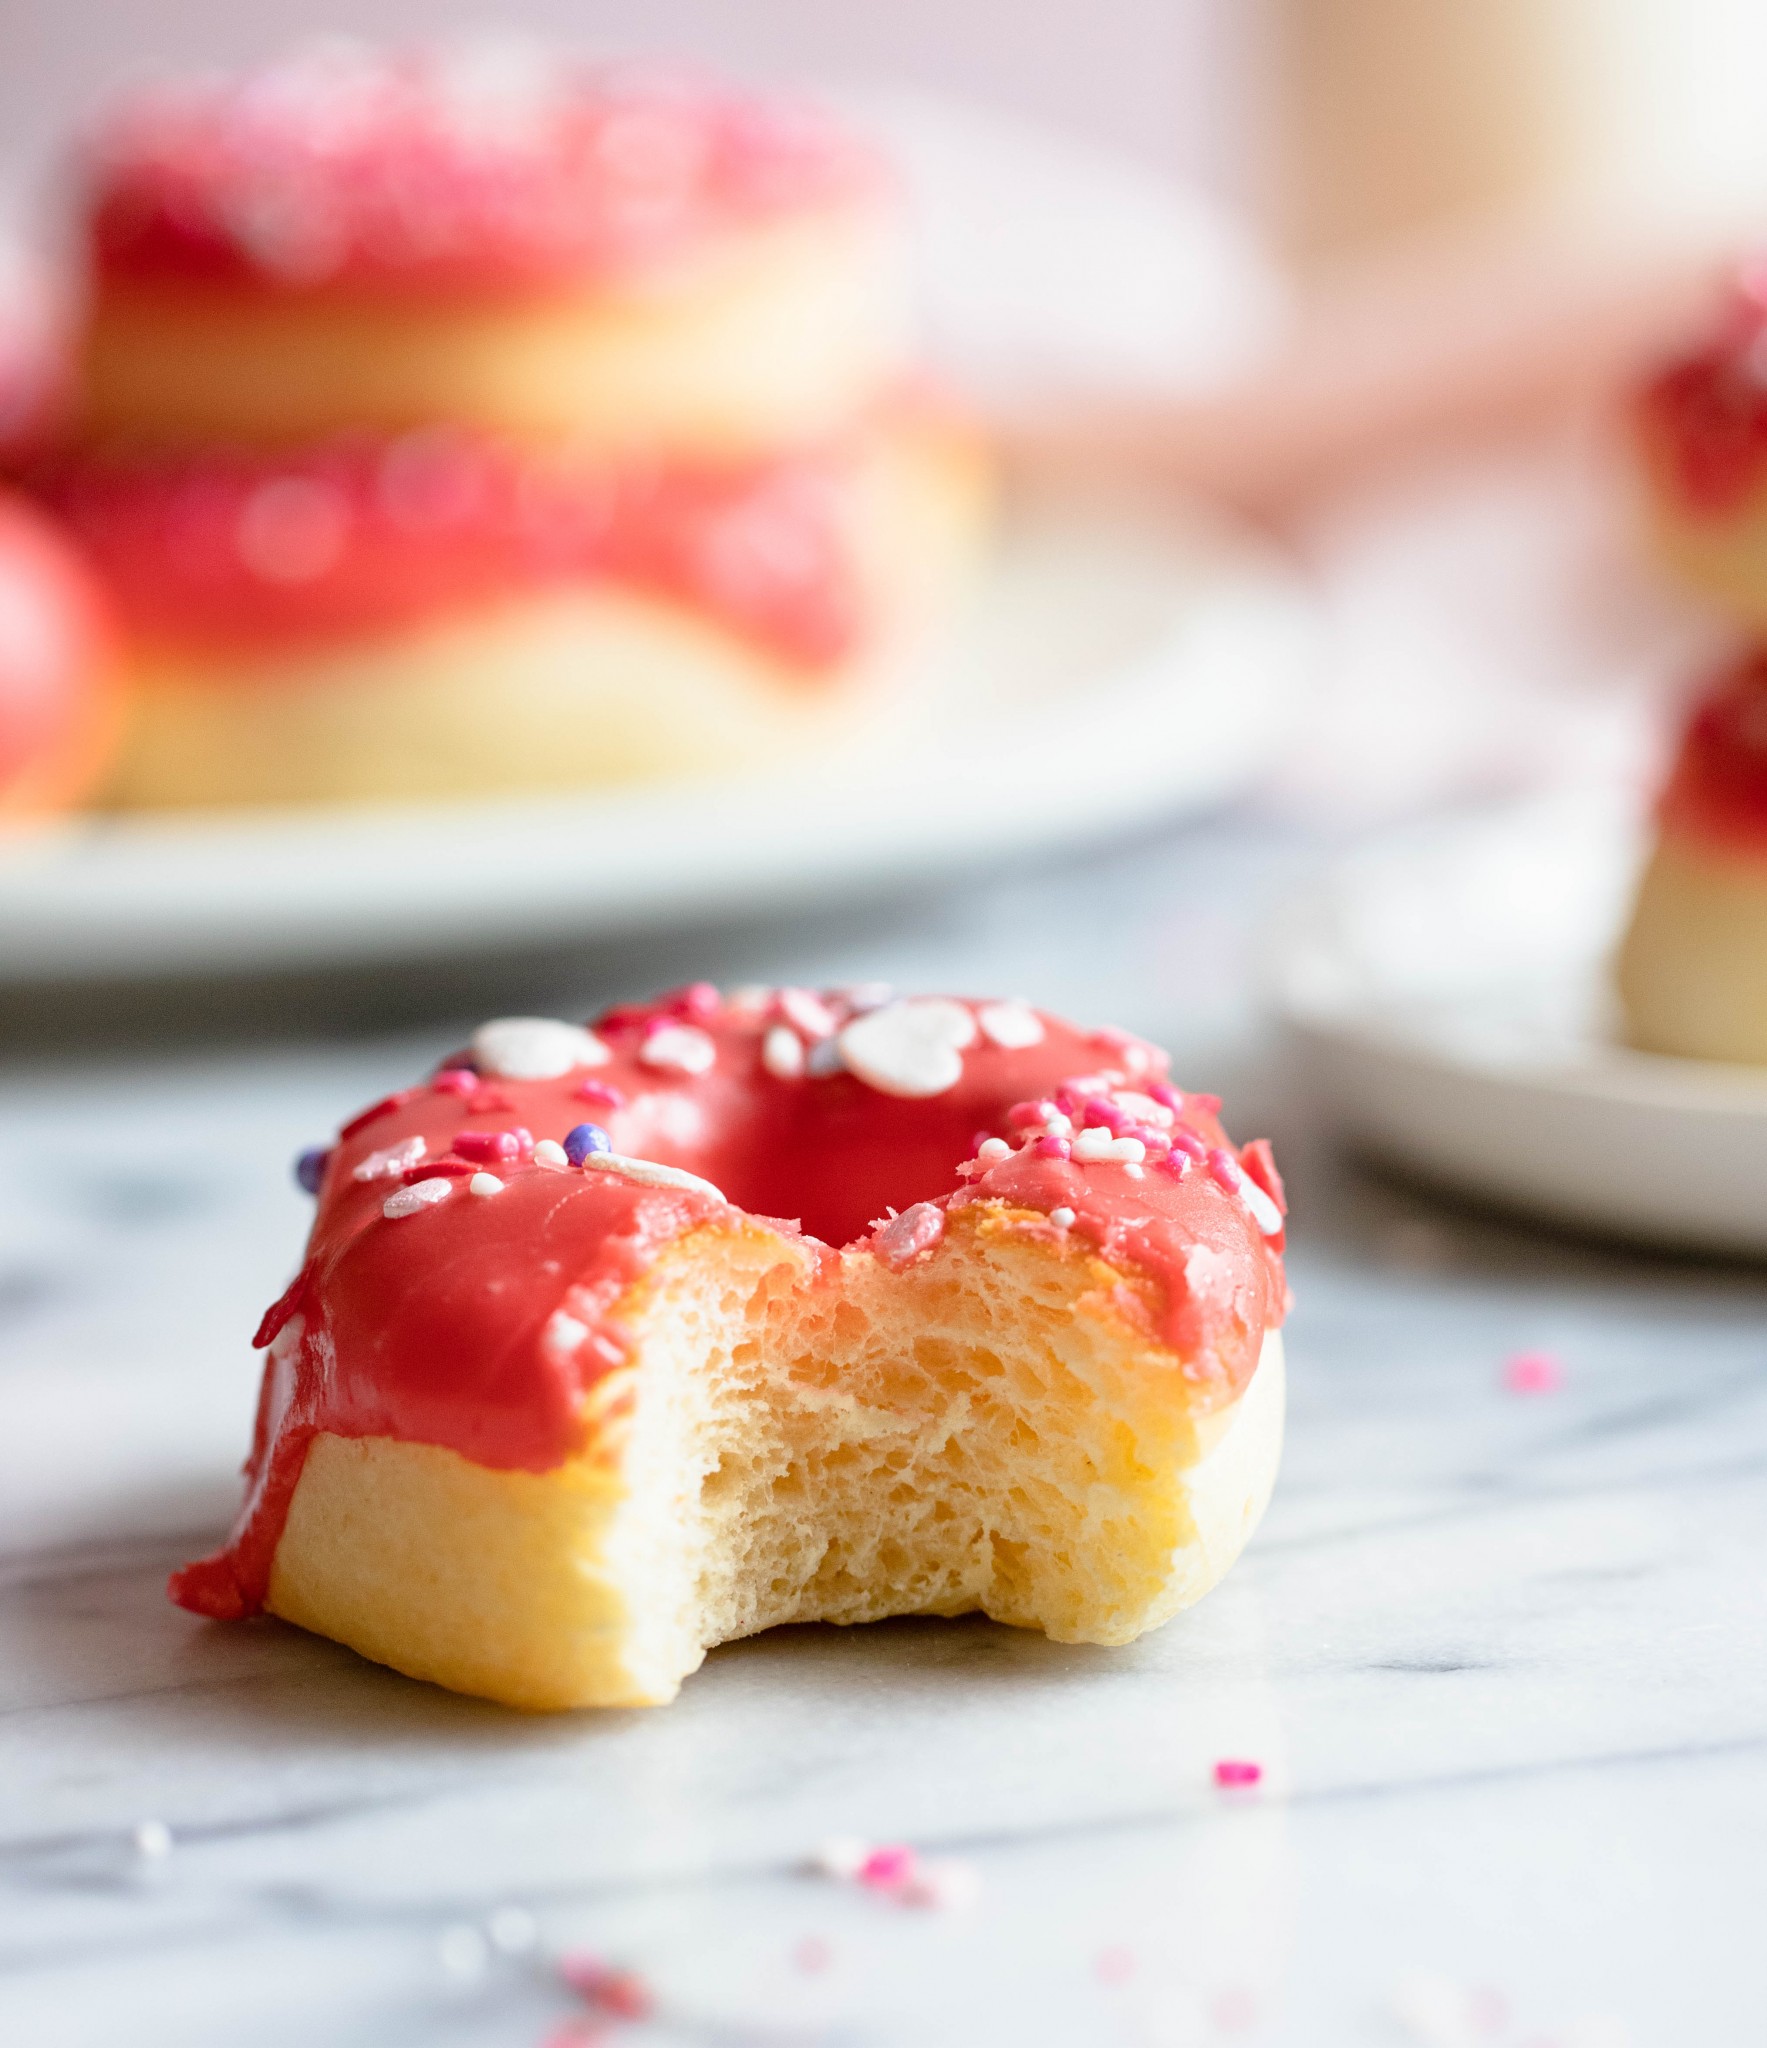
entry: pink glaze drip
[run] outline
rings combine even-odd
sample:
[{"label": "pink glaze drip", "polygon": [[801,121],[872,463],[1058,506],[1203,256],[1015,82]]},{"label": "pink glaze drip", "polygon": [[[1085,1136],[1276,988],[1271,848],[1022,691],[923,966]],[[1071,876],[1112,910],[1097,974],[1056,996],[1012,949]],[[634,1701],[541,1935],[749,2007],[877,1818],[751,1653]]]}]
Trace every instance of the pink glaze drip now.
[{"label": "pink glaze drip", "polygon": [[100,278],[241,289],[442,297],[580,286],[640,276],[722,237],[782,218],[874,198],[883,183],[876,159],[817,115],[705,87],[565,63],[502,68],[438,48],[394,53],[311,51],[254,75],[143,92],[117,107],[91,150],[88,174],[91,253]]},{"label": "pink glaze drip", "polygon": [[845,658],[867,623],[848,510],[851,457],[837,449],[720,466],[585,466],[454,427],[381,440],[359,435],[288,456],[216,450],[176,458],[68,457],[38,467],[33,487],[70,525],[103,576],[127,625],[143,640],[184,647],[297,646],[388,629],[479,606],[508,594],[574,583],[613,583],[684,604],[810,672]]},{"label": "pink glaze drip", "polygon": [[[507,1154],[457,1081],[465,1060],[454,1057],[427,1088],[399,1091],[348,1123],[327,1163],[305,1264],[257,1333],[269,1349],[244,1507],[226,1548],[173,1578],[173,1597],[196,1611],[225,1619],[257,1611],[307,1447],[316,1431],[443,1445],[486,1467],[543,1472],[594,1446],[583,1397],[626,1353],[615,1304],[669,1242],[730,1211],[707,1194],[535,1163],[526,1136],[558,1141],[583,1118],[583,1071],[544,1082],[496,1080],[510,1138]],[[1240,1198],[1206,1173],[1143,1172],[1045,1155],[1036,1136],[991,1165],[971,1157],[977,1129],[1013,1138],[1013,1105],[1056,1094],[1074,1075],[1101,1086],[1098,1045],[1050,1016],[1038,1046],[1008,1051],[980,1039],[966,1051],[959,1083],[934,1098],[888,1097],[846,1073],[782,1080],[766,1072],[760,1049],[780,1004],[717,1007],[701,988],[609,1012],[593,1026],[613,1055],[592,1077],[613,1100],[599,1114],[617,1152],[700,1174],[754,1219],[794,1237],[801,1228],[825,1271],[834,1246],[866,1246],[896,1271],[931,1253],[953,1208],[999,1203],[1010,1226],[1062,1241],[1047,1212],[1072,1210],[1068,1234],[1146,1286],[1115,1288],[1121,1312],[1179,1354],[1185,1402],[1209,1407],[1232,1398],[1251,1378],[1264,1334],[1286,1311],[1280,1237],[1265,1239]],[[426,1153],[404,1180],[467,1172],[495,1148],[502,1193],[478,1199],[460,1181],[435,1209],[388,1221],[381,1206],[401,1178],[354,1179],[359,1163],[419,1136]],[[718,1057],[696,1076],[646,1067],[638,1055],[658,1020],[690,1021],[711,1035]],[[1203,1148],[1227,1143],[1213,1115],[1184,1097]],[[1248,1148],[1245,1171],[1280,1198],[1267,1148]],[[548,1328],[560,1311],[584,1337],[561,1348]],[[1138,1072],[1159,1071],[1165,1058],[1134,1040]],[[838,1022],[850,1009],[837,993],[821,998]]]}]

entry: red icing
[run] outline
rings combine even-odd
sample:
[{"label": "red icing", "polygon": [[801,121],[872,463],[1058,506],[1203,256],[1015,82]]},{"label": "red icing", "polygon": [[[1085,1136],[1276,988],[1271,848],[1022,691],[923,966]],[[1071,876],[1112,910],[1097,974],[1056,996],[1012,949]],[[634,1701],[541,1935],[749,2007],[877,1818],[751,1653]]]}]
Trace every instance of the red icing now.
[{"label": "red icing", "polygon": [[217,84],[203,80],[140,94],[118,107],[96,142],[89,167],[91,248],[105,278],[306,291],[456,295],[625,279],[735,231],[875,194],[881,173],[870,153],[807,110],[765,104],[693,83],[646,80],[602,67],[473,62],[443,48],[380,54],[332,49],[299,54],[272,69]]},{"label": "red icing", "polygon": [[[962,1079],[941,1094],[912,1100],[881,1093],[846,1072],[780,1081],[762,1066],[763,1035],[782,1015],[778,998],[736,1007],[694,991],[607,1013],[595,1027],[613,1055],[593,1079],[621,1099],[599,1113],[616,1152],[683,1168],[711,1181],[754,1219],[800,1218],[824,1278],[836,1275],[830,1246],[865,1244],[896,1271],[931,1251],[951,1210],[986,1201],[1040,1213],[1018,1226],[1058,1238],[1049,1210],[1071,1209],[1070,1235],[1152,1287],[1117,1290],[1124,1315],[1179,1352],[1190,1399],[1209,1406],[1233,1397],[1251,1377],[1263,1338],[1286,1310],[1280,1238],[1263,1238],[1242,1197],[1187,1156],[1225,1146],[1224,1132],[1200,1098],[1170,1095],[1189,1127],[1175,1152],[1157,1121],[1136,1122],[1165,1057],[1134,1039],[1118,1039],[1103,1063],[1097,1041],[1050,1017],[1041,1044],[1009,1051],[979,1039],[964,1051]],[[270,1348],[244,1507],[226,1551],[174,1580],[174,1597],[199,1612],[228,1617],[261,1606],[286,1509],[314,1431],[444,1445],[489,1468],[546,1471],[594,1445],[582,1397],[625,1353],[614,1307],[667,1242],[728,1210],[708,1194],[515,1158],[496,1161],[503,1192],[480,1198],[457,1180],[447,1200],[414,1216],[386,1220],[381,1205],[404,1182],[432,1177],[485,1138],[450,1076],[439,1085],[405,1092],[339,1143],[327,1172],[303,1273],[259,1329]],[[1139,1175],[1125,1163],[1075,1164],[1011,1118],[1016,1104],[1063,1098],[1122,1106],[1150,1149]],[[584,1117],[582,1068],[545,1082],[500,1079],[516,1127],[559,1142]],[[691,1016],[717,1046],[715,1065],[697,1077],[647,1067],[637,1057],[657,1019]],[[419,1136],[426,1142],[421,1166],[356,1179],[365,1160]],[[1022,1141],[1006,1158],[985,1164],[971,1156],[977,1129]],[[1266,1147],[1243,1156],[1259,1187],[1275,1183]],[[571,1319],[562,1344],[547,1328],[558,1311]],[[832,1018],[845,1019],[849,1006],[829,995]]]},{"label": "red icing", "polygon": [[850,538],[850,459],[834,450],[717,466],[589,466],[450,427],[384,440],[353,436],[290,456],[216,450],[179,458],[70,457],[38,469],[35,487],[70,524],[108,583],[127,623],[146,640],[188,646],[296,645],[392,628],[516,593],[574,582],[612,582],[685,604],[807,670],[838,662],[855,647],[865,620],[859,569]]},{"label": "red icing", "polygon": [[1767,855],[1767,653],[1755,652],[1744,657],[1709,689],[1688,723],[1675,766],[1658,804],[1659,821],[1665,836],[1698,839],[1758,857]]},{"label": "red icing", "polygon": [[1737,509],[1750,498],[1767,468],[1767,263],[1757,263],[1739,276],[1717,329],[1702,347],[1667,366],[1647,384],[1639,398],[1639,418],[1647,443],[1660,454],[1688,513],[1716,518]]}]

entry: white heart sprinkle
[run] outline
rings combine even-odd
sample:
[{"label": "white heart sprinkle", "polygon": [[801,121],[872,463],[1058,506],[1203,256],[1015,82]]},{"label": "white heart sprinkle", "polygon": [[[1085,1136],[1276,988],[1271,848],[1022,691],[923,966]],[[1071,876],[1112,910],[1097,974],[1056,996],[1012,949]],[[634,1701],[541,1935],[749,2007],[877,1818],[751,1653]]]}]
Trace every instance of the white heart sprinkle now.
[{"label": "white heart sprinkle", "polygon": [[472,1175],[467,1183],[469,1192],[477,1197],[489,1197],[499,1194],[503,1191],[505,1184],[498,1176],[485,1172],[479,1172]]},{"label": "white heart sprinkle", "polygon": [[962,1051],[974,1042],[977,1024],[966,1006],[944,998],[920,998],[893,1002],[849,1022],[839,1034],[838,1044],[846,1065],[860,1080],[883,1093],[911,1100],[944,1094],[963,1077]]},{"label": "white heart sprinkle", "polygon": [[561,1144],[552,1139],[542,1139],[535,1144],[532,1157],[536,1165],[551,1168],[568,1168],[570,1162]]},{"label": "white heart sprinkle", "polygon": [[379,1179],[396,1177],[422,1161],[428,1150],[423,1136],[414,1136],[396,1145],[371,1152],[353,1170],[353,1179],[361,1184]]},{"label": "white heart sprinkle", "polygon": [[804,1042],[787,1025],[773,1025],[765,1034],[762,1050],[762,1065],[773,1078],[784,1080],[798,1079],[803,1075],[805,1064]]},{"label": "white heart sprinkle", "polygon": [[514,1080],[546,1080],[559,1078],[575,1069],[605,1064],[611,1056],[608,1046],[585,1028],[555,1019],[515,1017],[493,1020],[480,1027],[471,1040],[471,1053],[480,1074]]},{"label": "white heart sprinkle", "polygon": [[999,1002],[983,1006],[977,1013],[977,1021],[984,1037],[998,1048],[1011,1050],[1024,1049],[1041,1043],[1046,1035],[1042,1022],[1028,1006],[1019,1003]]},{"label": "white heart sprinkle", "polygon": [[453,1181],[446,1177],[432,1177],[400,1189],[388,1197],[383,1205],[383,1216],[390,1220],[396,1220],[416,1214],[447,1199],[453,1191]]},{"label": "white heart sprinkle", "polygon": [[723,1204],[727,1198],[714,1184],[687,1171],[658,1163],[609,1152],[588,1154],[581,1163],[585,1169],[612,1173],[645,1185],[674,1188],[702,1194]]},{"label": "white heart sprinkle", "polygon": [[705,1031],[691,1025],[665,1025],[652,1033],[644,1042],[638,1056],[642,1064],[653,1069],[699,1075],[709,1070],[716,1060],[716,1043]]},{"label": "white heart sprinkle", "polygon": [[1129,1137],[1117,1137],[1104,1125],[1085,1128],[1072,1142],[1071,1157],[1077,1163],[1139,1163],[1147,1156],[1144,1141]]}]

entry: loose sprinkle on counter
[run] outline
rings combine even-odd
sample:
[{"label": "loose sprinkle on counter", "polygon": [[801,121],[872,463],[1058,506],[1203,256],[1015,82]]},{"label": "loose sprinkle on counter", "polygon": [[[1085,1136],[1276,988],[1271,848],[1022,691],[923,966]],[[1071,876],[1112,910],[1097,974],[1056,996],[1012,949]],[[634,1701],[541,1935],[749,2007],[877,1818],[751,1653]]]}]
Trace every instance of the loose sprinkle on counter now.
[{"label": "loose sprinkle on counter", "polygon": [[1041,1043],[1046,1035],[1042,1022],[1026,1004],[1009,1002],[985,1004],[977,1013],[977,1021],[983,1037],[990,1043],[1004,1050],[1022,1050]]},{"label": "loose sprinkle on counter", "polygon": [[788,1025],[776,1024],[767,1029],[762,1046],[762,1065],[767,1073],[779,1080],[792,1080],[802,1077],[805,1067],[805,1050],[803,1041]]},{"label": "loose sprinkle on counter", "polygon": [[473,1174],[467,1184],[468,1190],[473,1196],[488,1197],[499,1194],[503,1191],[505,1183],[495,1175],[481,1170]]},{"label": "loose sprinkle on counter", "polygon": [[310,1195],[317,1196],[331,1154],[329,1148],[314,1147],[303,1150],[296,1159],[294,1170],[295,1178],[299,1186]]},{"label": "loose sprinkle on counter", "polygon": [[149,1819],[138,1823],[132,1832],[131,1841],[136,1854],[147,1861],[160,1861],[169,1856],[175,1844],[171,1828],[162,1820]]},{"label": "loose sprinkle on counter", "polygon": [[397,1178],[424,1159],[427,1152],[426,1140],[419,1134],[393,1146],[371,1152],[353,1168],[352,1179],[359,1183],[368,1183],[376,1180]]},{"label": "loose sprinkle on counter", "polygon": [[1558,1391],[1564,1384],[1565,1374],[1562,1362],[1556,1355],[1541,1349],[1515,1353],[1505,1361],[1502,1376],[1503,1385],[1509,1392],[1525,1395],[1536,1395]]},{"label": "loose sprinkle on counter", "polygon": [[707,1033],[696,1026],[663,1022],[650,1032],[638,1054],[640,1062],[650,1068],[696,1076],[707,1072],[717,1060],[716,1042]]},{"label": "loose sprinkle on counter", "polygon": [[385,1219],[396,1220],[415,1215],[446,1200],[452,1192],[454,1182],[444,1177],[433,1177],[401,1188],[385,1200],[382,1212]]},{"label": "loose sprinkle on counter", "polygon": [[1224,1788],[1243,1788],[1257,1785],[1263,1777],[1263,1766],[1257,1762],[1241,1759],[1221,1759],[1214,1764],[1213,1774],[1215,1785]]},{"label": "loose sprinkle on counter", "polygon": [[611,1151],[611,1141],[606,1130],[598,1124],[585,1122],[572,1128],[563,1141],[563,1150],[570,1165],[579,1166],[593,1153],[605,1153]]},{"label": "loose sprinkle on counter", "polygon": [[491,1020],[472,1035],[471,1050],[480,1073],[511,1080],[542,1081],[561,1078],[574,1069],[604,1065],[612,1055],[604,1042],[583,1027],[552,1019],[517,1017]]},{"label": "loose sprinkle on counter", "polygon": [[1065,1204],[1050,1210],[1048,1219],[1053,1225],[1063,1229],[1071,1228],[1076,1220],[1076,1211]]}]

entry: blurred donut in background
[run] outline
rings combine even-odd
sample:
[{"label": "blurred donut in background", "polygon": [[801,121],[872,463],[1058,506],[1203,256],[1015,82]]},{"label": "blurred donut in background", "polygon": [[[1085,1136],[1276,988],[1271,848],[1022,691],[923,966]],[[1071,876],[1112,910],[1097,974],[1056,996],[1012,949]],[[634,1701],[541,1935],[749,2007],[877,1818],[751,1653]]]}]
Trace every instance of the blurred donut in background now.
[{"label": "blurred donut in background", "polygon": [[75,805],[94,793],[110,763],[119,721],[118,648],[105,604],[94,578],[50,521],[9,491],[0,495],[0,827]]}]

